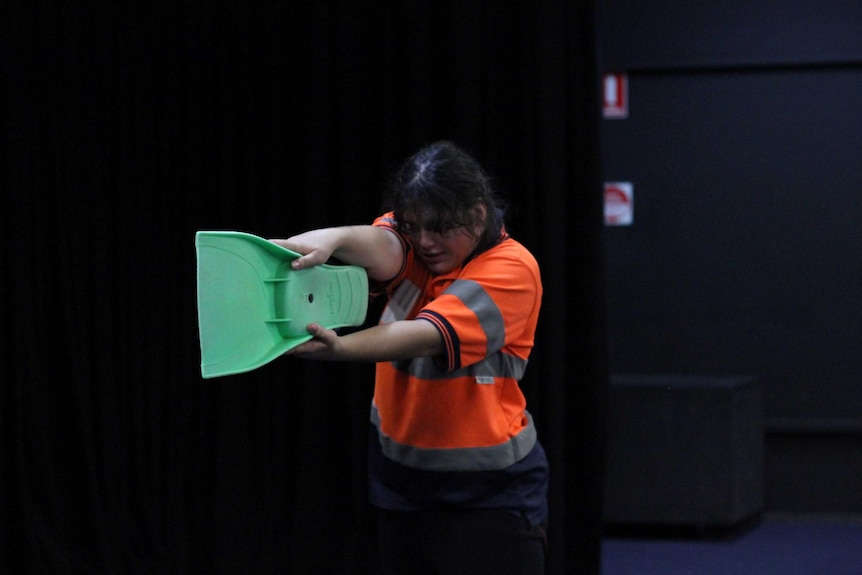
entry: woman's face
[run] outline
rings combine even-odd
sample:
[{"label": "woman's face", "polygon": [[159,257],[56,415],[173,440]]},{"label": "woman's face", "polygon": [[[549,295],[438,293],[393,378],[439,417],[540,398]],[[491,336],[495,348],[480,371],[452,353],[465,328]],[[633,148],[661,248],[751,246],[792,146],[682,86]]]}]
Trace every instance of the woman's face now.
[{"label": "woman's face", "polygon": [[[430,231],[424,228],[421,223],[415,220],[412,214],[406,214],[400,227],[412,242],[417,255],[425,266],[434,274],[438,275],[447,273],[461,266],[467,258],[475,249],[478,244],[483,228],[471,230],[464,226],[452,228],[436,232]],[[479,203],[472,209],[481,211],[479,221],[484,222],[485,208],[484,203]]]}]

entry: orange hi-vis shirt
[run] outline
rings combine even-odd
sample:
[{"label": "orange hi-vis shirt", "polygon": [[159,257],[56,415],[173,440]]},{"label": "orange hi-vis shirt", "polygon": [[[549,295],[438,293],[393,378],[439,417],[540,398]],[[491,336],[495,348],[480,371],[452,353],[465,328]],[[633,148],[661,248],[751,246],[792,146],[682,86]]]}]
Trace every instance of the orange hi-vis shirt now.
[{"label": "orange hi-vis shirt", "polygon": [[433,275],[416,256],[408,238],[395,231],[393,213],[387,213],[373,223],[397,233],[405,249],[405,264],[399,275],[385,286],[390,299],[381,317],[381,323],[413,319],[431,322],[439,331],[446,351],[440,356],[377,364],[375,389],[370,418],[377,429],[383,454],[389,459],[411,468],[439,471],[479,471],[503,469],[524,458],[536,444],[536,431],[518,382],[523,376],[533,344],[542,296],[542,288],[538,264],[526,248],[503,232],[495,245],[469,259],[462,267],[442,275]]}]

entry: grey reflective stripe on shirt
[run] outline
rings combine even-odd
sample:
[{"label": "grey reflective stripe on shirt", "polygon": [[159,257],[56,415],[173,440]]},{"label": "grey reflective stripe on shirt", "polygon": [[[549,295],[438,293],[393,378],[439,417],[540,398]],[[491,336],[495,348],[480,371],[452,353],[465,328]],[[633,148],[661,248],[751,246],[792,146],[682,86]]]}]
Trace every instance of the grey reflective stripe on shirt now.
[{"label": "grey reflective stripe on shirt", "polygon": [[[471,280],[454,280],[442,293],[457,297],[463,304],[475,314],[486,337],[488,349],[486,355],[501,349],[505,343],[505,326],[503,316],[498,306],[479,283]],[[408,280],[404,280],[394,291],[381,317],[381,323],[389,323],[405,319],[415,305],[422,293],[420,288]]]},{"label": "grey reflective stripe on shirt", "polygon": [[528,360],[499,351],[493,355],[479,362],[451,372],[444,371],[433,357],[424,357],[411,360],[404,360],[392,362],[392,366],[399,371],[420,379],[429,380],[452,379],[465,376],[476,377],[499,377],[512,378],[519,381],[524,376]]},{"label": "grey reflective stripe on shirt", "polygon": [[464,305],[475,313],[486,336],[488,348],[486,356],[502,348],[505,342],[505,326],[502,313],[497,305],[480,284],[471,280],[456,280],[444,290],[443,294],[453,295],[462,301]]},{"label": "grey reflective stripe on shirt", "polygon": [[[439,359],[427,357],[393,362],[393,366],[399,371],[408,373],[416,377],[429,380],[460,376],[497,377],[511,377],[517,380],[522,379],[526,366],[526,360],[500,352],[505,343],[505,326],[502,313],[497,305],[480,284],[471,280],[455,280],[442,292],[457,298],[476,315],[486,340],[485,360],[464,368],[451,372],[447,372],[440,368]],[[395,309],[403,308],[403,304],[398,304]]]},{"label": "grey reflective stripe on shirt", "polygon": [[420,288],[408,280],[404,280],[394,291],[381,317],[380,323],[386,324],[405,319],[412,309],[421,295]]},{"label": "grey reflective stripe on shirt", "polygon": [[376,407],[372,402],[371,411],[371,421],[377,429],[382,451],[386,457],[398,463],[409,467],[432,471],[486,471],[503,469],[523,459],[535,446],[537,438],[536,430],[531,415],[525,411],[528,425],[515,436],[502,443],[493,446],[437,449],[421,448],[399,443],[380,430],[380,418]]}]

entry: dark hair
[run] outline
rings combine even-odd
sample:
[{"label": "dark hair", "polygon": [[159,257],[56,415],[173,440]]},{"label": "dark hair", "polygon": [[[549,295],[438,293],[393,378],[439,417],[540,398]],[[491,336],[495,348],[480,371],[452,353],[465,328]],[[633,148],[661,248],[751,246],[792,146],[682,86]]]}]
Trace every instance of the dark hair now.
[{"label": "dark hair", "polygon": [[479,244],[479,248],[486,248],[498,239],[503,223],[503,205],[492,186],[490,179],[481,166],[474,158],[451,142],[439,141],[421,149],[407,160],[395,173],[390,182],[388,202],[397,222],[401,222],[406,214],[413,214],[426,229],[439,232],[456,227],[465,226],[471,230],[480,225],[472,209],[479,201],[486,205],[486,216]]}]

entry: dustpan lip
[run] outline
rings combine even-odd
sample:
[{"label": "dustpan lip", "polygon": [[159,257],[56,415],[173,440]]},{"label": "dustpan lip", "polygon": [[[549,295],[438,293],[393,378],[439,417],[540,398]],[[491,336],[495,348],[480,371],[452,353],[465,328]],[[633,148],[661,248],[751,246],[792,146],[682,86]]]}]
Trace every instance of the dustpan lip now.
[{"label": "dustpan lip", "polygon": [[204,379],[209,379],[226,376],[236,375],[253,371],[271,362],[288,351],[304,343],[313,339],[313,335],[309,335],[284,338],[265,353],[260,356],[255,363],[226,369],[214,369],[213,366],[220,362],[206,364],[202,361],[200,366],[201,370],[201,377]]},{"label": "dustpan lip", "polygon": [[203,231],[197,231],[195,235],[196,241],[196,247],[198,247],[200,238],[205,237],[216,237],[241,238],[250,242],[262,248],[287,261],[291,261],[302,257],[302,254],[289,249],[251,233],[241,231],[229,230],[207,230]]}]

